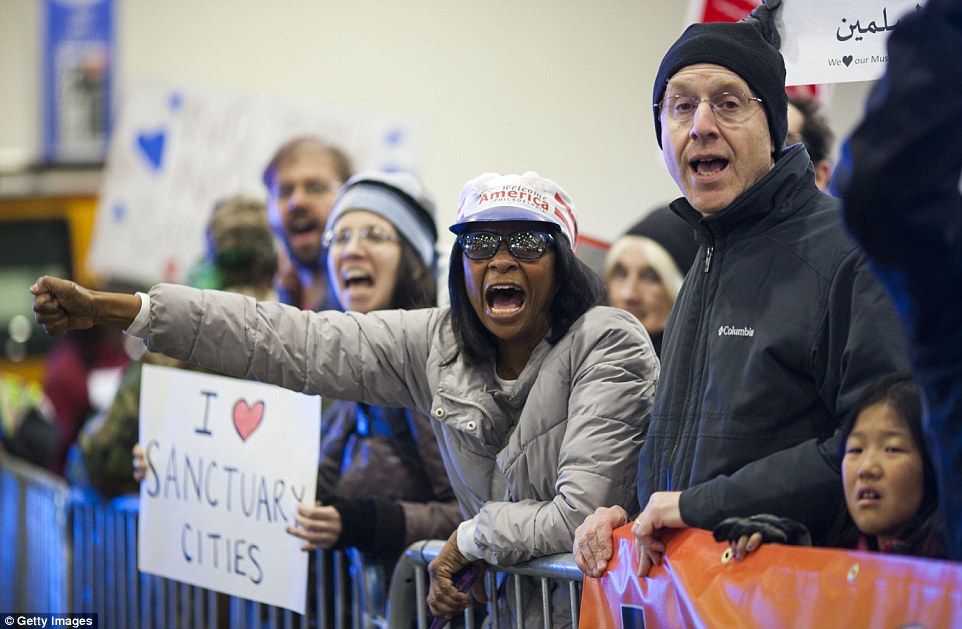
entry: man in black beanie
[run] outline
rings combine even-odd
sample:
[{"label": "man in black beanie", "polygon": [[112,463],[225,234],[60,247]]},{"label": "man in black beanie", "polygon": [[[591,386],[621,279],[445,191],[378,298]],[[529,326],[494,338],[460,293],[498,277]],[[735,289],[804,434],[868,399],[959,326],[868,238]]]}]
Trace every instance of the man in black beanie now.
[{"label": "man in black beanie", "polygon": [[[638,498],[644,508],[631,527],[639,547],[639,576],[645,576],[664,554],[663,529],[692,526],[711,530],[727,517],[769,513],[803,523],[820,542],[840,509],[839,428],[862,390],[881,376],[908,368],[905,341],[888,298],[840,222],[839,201],[817,189],[810,159],[802,144],[783,150],[787,124],[785,72],[772,13],[779,2],[772,0],[740,23],[692,24],[670,48],[659,67],[653,93],[656,136],[668,168],[684,196],[671,204],[671,210],[691,225],[701,246],[669,319],[662,349],[662,372],[647,435],[639,457]],[[576,531],[573,554],[581,570],[593,578],[602,575],[612,554],[611,529],[627,523],[629,514],[619,507],[597,509]],[[745,537],[733,541],[736,560],[751,550]]]}]

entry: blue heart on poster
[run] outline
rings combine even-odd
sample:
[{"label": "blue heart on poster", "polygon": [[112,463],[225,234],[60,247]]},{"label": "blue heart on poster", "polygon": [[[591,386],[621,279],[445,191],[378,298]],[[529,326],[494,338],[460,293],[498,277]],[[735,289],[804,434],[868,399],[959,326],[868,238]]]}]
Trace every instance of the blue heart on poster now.
[{"label": "blue heart on poster", "polygon": [[401,129],[394,129],[385,134],[385,141],[387,145],[391,146],[395,146],[399,145],[403,142],[404,138],[404,131]]},{"label": "blue heart on poster", "polygon": [[140,133],[137,137],[137,145],[143,155],[155,171],[159,171],[162,165],[164,148],[166,136],[164,131],[148,133]]}]

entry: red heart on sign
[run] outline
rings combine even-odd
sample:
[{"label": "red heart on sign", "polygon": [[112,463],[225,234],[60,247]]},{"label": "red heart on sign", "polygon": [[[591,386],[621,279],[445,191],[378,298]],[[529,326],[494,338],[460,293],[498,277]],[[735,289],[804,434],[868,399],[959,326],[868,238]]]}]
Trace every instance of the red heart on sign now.
[{"label": "red heart on sign", "polygon": [[235,428],[242,440],[246,441],[262,421],[264,413],[265,403],[260,401],[251,406],[244,400],[238,400],[233,407],[233,421]]}]

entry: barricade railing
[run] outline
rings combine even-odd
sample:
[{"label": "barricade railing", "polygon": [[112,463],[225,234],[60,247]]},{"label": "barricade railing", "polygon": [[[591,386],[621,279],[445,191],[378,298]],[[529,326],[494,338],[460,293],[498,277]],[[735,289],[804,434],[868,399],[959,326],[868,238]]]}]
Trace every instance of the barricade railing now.
[{"label": "barricade railing", "polygon": [[[467,611],[457,624],[470,629],[483,623],[491,629],[531,626],[534,616],[544,627],[611,628],[622,626],[835,626],[962,626],[962,564],[855,551],[767,545],[740,564],[729,562],[708,531],[684,530],[670,535],[665,561],[646,579],[637,579],[633,562],[634,540],[627,525],[615,531],[616,551],[605,578],[584,580],[570,554],[564,553],[485,573],[486,592],[497,594],[487,606]],[[355,551],[313,554],[311,565],[311,595],[304,615],[137,571],[138,498],[134,496],[105,501],[71,488],[57,476],[0,452],[0,611],[27,613],[97,613],[102,628],[291,628],[348,629],[427,627],[432,620],[427,609],[428,580],[426,566],[444,548],[441,540],[420,541],[406,548],[392,576],[388,593],[381,568]]]},{"label": "barricade railing", "polygon": [[69,545],[67,535],[67,517],[70,489],[63,480],[25,461],[0,453],[0,576],[0,611],[14,610],[38,613],[68,609],[68,583],[65,567],[69,558]]},{"label": "barricade railing", "polygon": [[742,561],[733,561],[728,543],[717,543],[709,530],[677,529],[667,532],[662,541],[667,545],[662,562],[644,578],[637,577],[636,541],[629,524],[614,530],[614,552],[603,578],[585,578],[580,620],[583,629],[707,627],[747,629],[767,629],[771,627],[837,627],[856,628],[895,627],[962,628],[962,563],[857,550],[765,544]]},{"label": "barricade railing", "polygon": [[70,573],[72,586],[71,612],[98,613],[106,627],[181,628],[222,627],[239,628],[312,627],[339,629],[377,626],[376,619],[384,616],[383,571],[378,565],[368,564],[357,551],[315,552],[310,563],[311,585],[306,614],[300,615],[289,610],[215,592],[204,588],[141,572],[137,568],[137,529],[139,501],[137,496],[124,496],[107,502],[75,492],[70,507],[72,554]]},{"label": "barricade railing", "polygon": [[[138,496],[126,496],[106,501],[97,496],[68,486],[62,479],[19,459],[0,454],[0,584],[0,610],[24,613],[97,613],[102,627],[141,628],[283,628],[353,629],[426,627],[431,620],[426,608],[427,580],[425,565],[439,553],[444,541],[432,540],[415,543],[404,552],[389,586],[380,564],[369,562],[356,550],[314,553],[311,563],[310,591],[306,615],[140,572],[137,567]],[[557,555],[488,574],[490,592],[498,585],[512,587],[514,596],[520,601],[523,577],[541,579],[543,614],[550,619],[549,583],[560,582],[568,589],[571,623],[576,628],[582,575],[568,555]],[[493,629],[506,626],[495,606],[489,605]],[[467,627],[474,627],[473,618],[466,614]]]},{"label": "barricade railing", "polygon": [[305,615],[140,572],[137,568],[137,527],[140,501],[136,495],[106,500],[67,485],[62,479],[25,461],[0,453],[0,584],[0,610],[24,613],[97,613],[102,627],[157,628],[227,627],[348,629],[383,626],[386,606],[386,580],[381,566],[365,561],[362,554],[352,550],[314,553],[311,563],[311,590]]},{"label": "barricade railing", "polygon": [[[498,604],[499,596],[491,596],[480,617],[487,618],[486,625],[492,629],[508,628],[508,609],[520,610],[526,597],[524,589],[531,586],[532,580],[540,588],[541,616],[544,627],[552,627],[554,617],[564,616],[563,620],[574,629],[578,629],[580,602],[583,575],[569,552],[534,559],[518,565],[493,570],[490,566],[485,574],[485,588],[488,593],[507,591],[507,607]],[[387,614],[388,627],[417,627],[421,629],[428,627],[432,620],[426,604],[428,588],[427,564],[439,554],[445,542],[441,540],[427,540],[414,543],[408,547],[396,565],[390,585]],[[559,586],[567,590],[565,610],[557,610],[557,595],[551,595]],[[473,629],[476,624],[476,610],[469,609],[464,612],[464,628]],[[518,612],[514,617],[515,627],[523,627],[523,616]]]}]

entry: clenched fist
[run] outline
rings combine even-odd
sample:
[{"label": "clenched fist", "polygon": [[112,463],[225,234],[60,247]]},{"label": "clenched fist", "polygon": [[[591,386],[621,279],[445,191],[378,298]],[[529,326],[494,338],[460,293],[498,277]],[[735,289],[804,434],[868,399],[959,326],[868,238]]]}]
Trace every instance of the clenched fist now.
[{"label": "clenched fist", "polygon": [[95,325],[104,325],[121,329],[127,329],[139,313],[141,302],[139,296],[126,294],[102,292],[89,290],[71,281],[44,275],[32,285],[30,290],[34,297],[33,309],[37,321],[49,335],[61,335],[68,331],[87,329]]}]

